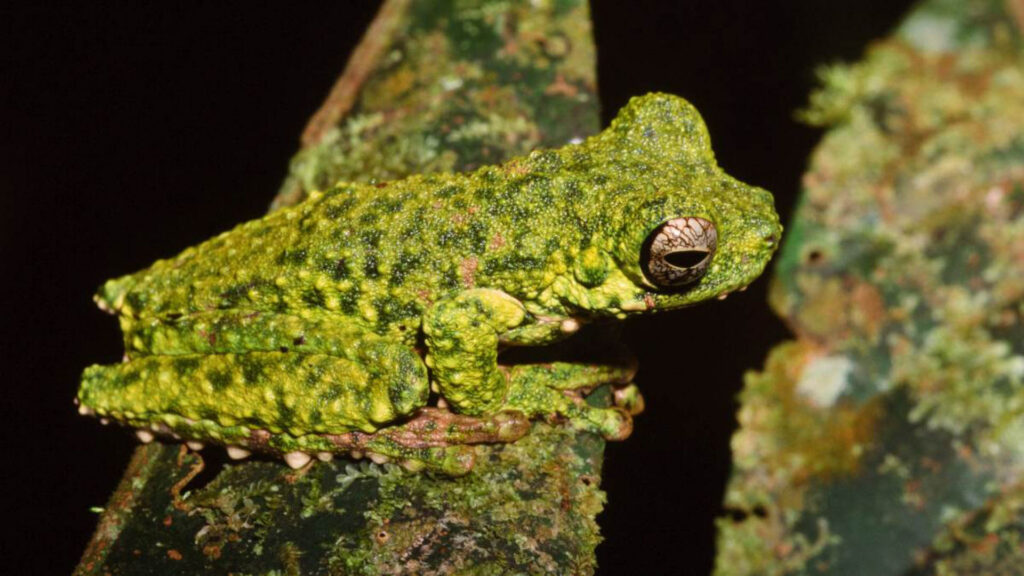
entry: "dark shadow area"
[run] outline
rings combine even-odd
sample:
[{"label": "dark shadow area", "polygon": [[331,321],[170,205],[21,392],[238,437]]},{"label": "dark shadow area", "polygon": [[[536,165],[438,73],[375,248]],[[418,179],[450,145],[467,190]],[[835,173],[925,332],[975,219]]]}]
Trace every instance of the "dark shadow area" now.
[{"label": "dark shadow area", "polygon": [[[912,2],[859,1],[760,3],[725,1],[660,3],[647,9],[607,2],[593,4],[603,116],[606,122],[633,95],[658,90],[682,95],[695,104],[707,122],[718,163],[734,177],[772,191],[784,223],[789,222],[807,159],[822,132],[795,122],[793,113],[806,104],[809,91],[816,85],[814,71],[821,64],[857,61],[871,42],[888,34]],[[714,556],[714,518],[726,514],[720,503],[730,468],[730,437],[735,428],[736,399],[745,371],[759,368],[771,346],[789,336],[784,326],[766,305],[769,271],[744,293],[677,313],[641,319],[626,325],[627,343],[638,355],[640,369],[636,381],[645,396],[647,411],[635,419],[634,434],[625,442],[608,444],[602,488],[608,492],[608,504],[599,519],[606,540],[597,548],[601,574],[709,574]]]}]

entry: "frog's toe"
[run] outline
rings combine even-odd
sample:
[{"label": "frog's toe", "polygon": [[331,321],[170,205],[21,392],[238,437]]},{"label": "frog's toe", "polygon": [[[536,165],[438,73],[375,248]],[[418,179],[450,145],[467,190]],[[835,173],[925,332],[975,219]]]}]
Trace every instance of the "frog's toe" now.
[{"label": "frog's toe", "polygon": [[591,407],[587,409],[583,420],[577,419],[573,420],[575,427],[598,433],[608,441],[619,441],[628,438],[631,434],[633,427],[632,416],[624,409],[616,406],[608,408],[595,408]]},{"label": "frog's toe", "polygon": [[471,446],[455,446],[445,450],[446,453],[441,462],[441,470],[450,475],[456,476],[468,473],[474,467],[476,455],[475,449]]},{"label": "frog's toe", "polygon": [[419,472],[426,468],[426,464],[420,461],[408,459],[401,462],[400,463],[401,466],[408,471],[413,472]]},{"label": "frog's toe", "polygon": [[498,442],[514,442],[528,433],[531,425],[529,420],[521,411],[504,411],[494,415],[490,418],[495,427],[494,440]]},{"label": "frog's toe", "polygon": [[633,384],[618,387],[614,390],[613,401],[615,405],[625,410],[632,416],[642,413],[645,407],[644,399],[637,386]]},{"label": "frog's toe", "polygon": [[461,476],[471,471],[475,463],[475,452],[471,446],[447,446],[445,447],[433,447],[428,449],[405,452],[404,458],[395,460],[398,464],[407,470],[417,472],[425,470],[436,472],[449,476]]}]

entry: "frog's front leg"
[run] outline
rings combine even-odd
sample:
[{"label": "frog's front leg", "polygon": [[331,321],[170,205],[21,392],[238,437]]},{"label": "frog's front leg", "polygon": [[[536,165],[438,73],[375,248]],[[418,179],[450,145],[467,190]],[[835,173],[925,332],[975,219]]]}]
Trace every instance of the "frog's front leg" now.
[{"label": "frog's front leg", "polygon": [[432,371],[432,377],[444,398],[457,412],[469,415],[483,415],[495,413],[501,409],[508,391],[508,380],[497,364],[499,336],[523,324],[528,317],[527,311],[518,300],[501,291],[489,289],[475,289],[457,293],[434,304],[424,317],[423,328],[428,349],[426,364]]},{"label": "frog's front leg", "polygon": [[622,439],[629,435],[632,426],[629,407],[598,408],[587,405],[577,392],[589,390],[606,383],[625,385],[629,383],[634,371],[632,366],[606,366],[557,362],[557,363],[500,367],[497,360],[499,343],[525,345],[551,342],[572,332],[576,328],[572,324],[539,320],[531,316],[519,301],[504,292],[490,289],[474,289],[458,293],[435,304],[425,316],[423,326],[428,348],[427,362],[438,390],[455,411],[471,415],[485,415],[504,410],[520,411],[531,417],[558,415],[568,418],[574,427],[598,433],[609,439]]},{"label": "frog's front leg", "polygon": [[504,408],[521,411],[531,417],[543,417],[555,414],[567,418],[574,428],[598,433],[609,440],[621,440],[627,438],[632,430],[632,404],[617,405],[607,408],[601,408],[588,405],[580,394],[603,384],[623,386],[623,390],[635,391],[635,386],[629,385],[634,371],[631,367],[624,367],[555,362],[546,364],[518,365],[507,368],[510,387]]}]

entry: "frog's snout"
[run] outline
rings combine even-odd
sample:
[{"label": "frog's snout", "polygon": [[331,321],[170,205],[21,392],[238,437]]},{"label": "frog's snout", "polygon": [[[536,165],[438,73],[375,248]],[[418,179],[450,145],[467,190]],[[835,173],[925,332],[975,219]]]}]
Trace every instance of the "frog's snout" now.
[{"label": "frog's snout", "polygon": [[100,309],[110,314],[116,314],[120,312],[123,307],[127,293],[130,289],[132,280],[130,276],[125,276],[115,279],[109,280],[101,286],[93,298],[94,301]]},{"label": "frog's snout", "polygon": [[773,251],[777,248],[782,232],[782,227],[777,216],[765,220],[762,225],[758,227],[758,231],[763,242],[767,247]]},{"label": "frog's snout", "polygon": [[778,246],[783,230],[779,216],[774,208],[774,199],[770,193],[765,190],[758,188],[755,191],[759,204],[759,214],[752,226],[752,230],[770,251],[774,251]]}]

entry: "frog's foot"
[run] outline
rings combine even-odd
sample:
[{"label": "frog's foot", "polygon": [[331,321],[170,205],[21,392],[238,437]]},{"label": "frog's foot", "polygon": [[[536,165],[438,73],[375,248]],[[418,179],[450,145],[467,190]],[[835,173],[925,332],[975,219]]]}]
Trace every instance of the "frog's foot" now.
[{"label": "frog's foot", "polygon": [[[505,404],[506,409],[518,410],[533,418],[554,415],[566,418],[574,428],[597,433],[609,440],[621,440],[627,438],[632,430],[632,415],[642,406],[642,399],[634,386],[628,385],[635,372],[635,366],[618,366],[596,365],[557,362],[545,364],[519,365],[506,368],[510,385]],[[622,394],[616,394],[616,405],[606,408],[589,406],[582,395],[603,384],[611,384],[618,387]]]},{"label": "frog's foot", "polygon": [[519,439],[529,431],[530,422],[522,412],[507,411],[484,417],[474,417],[455,414],[439,408],[422,408],[408,421],[399,425],[387,427],[372,433],[357,432],[317,435],[319,441],[330,445],[319,445],[318,457],[326,460],[329,454],[346,452],[356,457],[367,456],[378,463],[394,461],[411,470],[427,469],[449,475],[460,475],[469,472],[473,467],[475,455],[472,445],[483,443],[508,443]]},{"label": "frog's foot", "polygon": [[523,412],[505,411],[484,417],[477,417],[455,414],[443,409],[426,407],[416,411],[413,416],[401,424],[386,427],[373,432],[317,433],[294,436],[290,434],[240,426],[213,430],[209,423],[167,414],[163,422],[148,424],[136,423],[136,434],[142,442],[151,442],[157,437],[179,440],[183,437],[188,439],[187,445],[194,450],[201,450],[208,443],[226,445],[228,456],[233,459],[244,459],[255,453],[271,454],[282,458],[291,467],[297,469],[307,466],[315,460],[329,461],[336,455],[347,454],[355,458],[367,457],[377,463],[393,462],[411,470],[428,470],[451,476],[463,475],[473,468],[475,457],[474,444],[514,442],[530,430],[530,421]]}]

